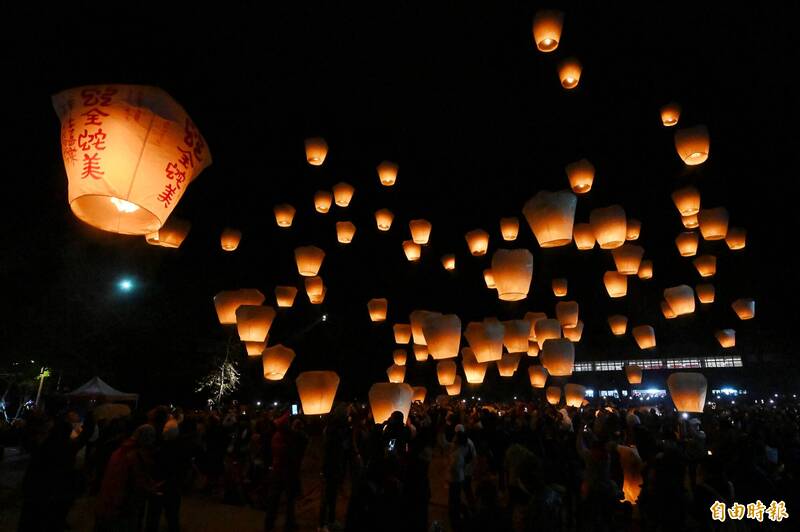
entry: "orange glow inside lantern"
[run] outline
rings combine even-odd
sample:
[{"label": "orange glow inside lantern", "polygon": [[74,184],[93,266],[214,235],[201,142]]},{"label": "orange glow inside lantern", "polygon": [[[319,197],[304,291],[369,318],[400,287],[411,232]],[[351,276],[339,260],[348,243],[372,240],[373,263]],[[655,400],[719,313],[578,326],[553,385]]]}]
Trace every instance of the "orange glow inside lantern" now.
[{"label": "orange glow inside lantern", "polygon": [[52,96],[52,103],[61,123],[61,143],[63,160],[68,180],[68,201],[71,209],[78,219],[99,229],[122,234],[139,235],[153,234],[161,229],[191,183],[213,160],[203,137],[183,108],[163,90],[154,87],[131,85],[96,85],[69,89]]},{"label": "orange glow inside lantern", "polygon": [[710,277],[715,275],[716,271],[716,257],[712,255],[703,255],[694,259],[693,263],[701,277]]},{"label": "orange glow inside lantern", "polygon": [[418,387],[413,387],[413,399],[412,397],[413,402],[424,402],[427,394],[427,391],[425,387],[420,386]]},{"label": "orange glow inside lantern", "polygon": [[467,382],[471,384],[481,384],[484,380],[488,365],[488,363],[479,363],[473,351],[469,348],[466,347],[461,350],[462,356],[462,368]]},{"label": "orange glow inside lantern", "polygon": [[680,116],[681,110],[681,106],[674,102],[665,105],[660,109],[660,113],[663,126],[667,127],[671,127],[677,125]]},{"label": "orange glow inside lantern", "polygon": [[387,376],[390,383],[403,383],[405,378],[406,368],[407,367],[394,364],[387,369]]},{"label": "orange glow inside lantern", "polygon": [[457,367],[454,361],[450,360],[442,360],[437,363],[437,376],[439,384],[443,386],[447,386],[452,385],[455,381]]},{"label": "orange glow inside lantern", "polygon": [[408,344],[411,339],[411,328],[410,324],[406,324],[398,323],[393,326],[393,331],[395,342],[398,344]]},{"label": "orange glow inside lantern", "polygon": [[538,321],[543,319],[547,319],[547,314],[542,312],[528,312],[524,315],[524,319],[528,321],[531,325],[529,335],[529,340],[536,341],[537,339],[535,326]]},{"label": "orange glow inside lantern", "polygon": [[578,250],[589,250],[594,248],[596,240],[590,224],[586,223],[579,223],[574,225],[574,232],[573,237]]},{"label": "orange glow inside lantern", "polygon": [[313,166],[320,166],[324,163],[328,150],[328,145],[324,138],[319,137],[305,138],[305,144],[306,158],[308,163]]},{"label": "orange glow inside lantern", "polygon": [[614,298],[618,298],[626,296],[627,292],[627,276],[626,276],[615,271],[609,271],[604,274],[604,283],[609,297]]},{"label": "orange glow inside lantern", "polygon": [[533,275],[533,255],[526,249],[498,249],[492,257],[492,273],[499,299],[505,301],[518,301],[527,297]]},{"label": "orange glow inside lantern", "polygon": [[429,353],[433,359],[437,360],[457,357],[459,353],[461,333],[461,322],[457,315],[453,314],[447,314],[428,318],[423,324],[423,334],[427,344]]},{"label": "orange glow inside lantern", "polygon": [[673,309],[672,309],[667,301],[661,301],[660,304],[663,316],[667,319],[673,319],[677,317],[677,315]]},{"label": "orange glow inside lantern", "polygon": [[584,328],[584,323],[579,319],[575,327],[563,327],[563,333],[564,337],[573,342],[580,342]]},{"label": "orange glow inside lantern", "polygon": [[352,242],[356,229],[355,225],[348,221],[341,221],[336,223],[337,237],[338,242],[344,244],[348,244]]},{"label": "orange glow inside lantern", "polygon": [[722,348],[730,348],[735,346],[735,330],[730,328],[726,329],[722,329],[715,332],[715,337]]},{"label": "orange glow inside lantern", "polygon": [[242,237],[241,231],[231,228],[227,228],[223,230],[220,238],[221,246],[224,251],[234,251],[237,249]]},{"label": "orange glow inside lantern", "polygon": [[394,349],[393,352],[393,361],[395,365],[401,366],[405,366],[407,361],[407,352],[403,349]]},{"label": "orange glow inside lantern", "polygon": [[470,347],[474,353],[478,362],[483,363],[499,360],[502,355],[505,327],[499,322],[495,320],[485,320],[482,322],[470,322],[467,326],[464,335],[468,342]]},{"label": "orange glow inside lantern", "polygon": [[578,86],[580,79],[582,70],[582,66],[578,60],[574,58],[567,58],[560,62],[558,66],[558,72],[560,81],[563,88],[569,90],[576,88]]},{"label": "orange glow inside lantern", "polygon": [[705,283],[696,285],[695,289],[699,302],[704,304],[713,303],[715,299],[715,289],[713,284]]},{"label": "orange glow inside lantern", "polygon": [[681,221],[685,228],[690,229],[694,229],[699,227],[698,214],[681,216]]},{"label": "orange glow inside lantern", "polygon": [[560,339],[562,333],[560,320],[554,319],[549,319],[545,318],[536,321],[534,328],[537,342],[541,350],[542,349],[546,341],[552,339]]},{"label": "orange glow inside lantern", "polygon": [[291,349],[280,344],[268,348],[263,351],[262,358],[263,374],[265,379],[275,381],[283,379],[295,356],[295,352]]},{"label": "orange glow inside lantern", "polygon": [[700,210],[700,204],[701,200],[700,193],[694,186],[688,186],[674,191],[671,195],[673,202],[681,215],[684,216],[696,215]]},{"label": "orange glow inside lantern", "polygon": [[625,315],[613,315],[608,317],[608,321],[610,329],[613,335],[617,336],[621,336],[625,334],[627,329],[628,319]]},{"label": "orange glow inside lantern", "polygon": [[510,320],[502,322],[504,329],[504,333],[503,342],[506,348],[509,353],[524,353],[528,350],[530,326],[530,322],[524,319],[520,320]]},{"label": "orange glow inside lantern", "polygon": [[266,342],[244,342],[247,355],[250,356],[261,356],[266,346]]},{"label": "orange glow inside lantern", "polygon": [[492,270],[490,268],[484,270],[484,280],[487,288],[492,289],[496,289],[496,285],[493,274]]},{"label": "orange glow inside lantern", "polygon": [[402,244],[403,249],[405,254],[408,261],[413,262],[418,261],[421,256],[421,245],[417,244],[410,240],[405,240]]},{"label": "orange glow inside lantern", "polygon": [[640,279],[645,280],[651,279],[653,276],[653,264],[651,260],[642,260],[637,275]]},{"label": "orange glow inside lantern", "polygon": [[625,275],[637,275],[639,270],[644,253],[644,249],[640,246],[628,243],[624,243],[623,245],[613,250],[612,254],[618,273]]},{"label": "orange glow inside lantern", "polygon": [[707,381],[704,375],[700,373],[688,372],[677,372],[670,375],[667,380],[668,389],[673,402],[677,410],[681,412],[701,413],[704,407],[707,388]]},{"label": "orange glow inside lantern", "polygon": [[173,216],[169,218],[165,224],[158,230],[152,233],[146,234],[146,241],[148,244],[167,248],[179,248],[186,237],[191,227],[191,223]]},{"label": "orange glow inside lantern", "polygon": [[325,254],[323,250],[315,246],[302,246],[296,248],[294,253],[298,271],[301,276],[308,277],[312,277],[317,275],[322,264]]},{"label": "orange glow inside lantern", "polygon": [[509,217],[505,218],[501,218],[500,222],[500,226],[502,238],[506,241],[513,241],[517,238],[519,231],[519,222],[518,218],[514,217]]},{"label": "orange glow inside lantern", "polygon": [[427,361],[429,355],[427,345],[413,344],[413,350],[416,362],[423,362]]},{"label": "orange glow inside lantern", "polygon": [[563,297],[567,295],[568,287],[568,283],[567,279],[563,278],[556,278],[552,280],[552,288],[553,292],[556,297]]},{"label": "orange glow inside lantern", "polygon": [[382,209],[375,212],[375,217],[378,230],[383,231],[388,231],[391,227],[393,220],[394,216],[392,212],[387,209]]},{"label": "orange glow inside lantern", "polygon": [[429,221],[422,219],[416,219],[409,222],[409,227],[413,242],[417,244],[424,245],[429,242],[430,234],[432,229],[432,225]]},{"label": "orange glow inside lantern", "polygon": [[698,214],[698,222],[702,236],[706,240],[720,240],[726,237],[728,231],[729,215],[727,210],[723,207],[708,209],[702,209]]},{"label": "orange glow inside lantern", "polygon": [[535,366],[529,366],[528,371],[530,382],[532,387],[537,388],[544,388],[548,377],[547,370],[542,366],[537,365]]},{"label": "orange glow inside lantern", "polygon": [[745,248],[746,244],[746,232],[744,229],[737,227],[731,227],[727,232],[725,239],[726,244],[730,250],[740,250]]},{"label": "orange glow inside lantern", "polygon": [[566,191],[551,192],[547,191],[540,191],[524,204],[523,213],[540,246],[545,248],[565,246],[572,241],[575,211],[577,206],[577,197],[572,192]]},{"label": "orange glow inside lantern", "polygon": [[265,301],[265,296],[259,291],[255,289],[242,289],[219,292],[214,298],[214,304],[220,324],[225,325],[231,325],[236,324],[236,310],[241,305],[260,305]]},{"label": "orange glow inside lantern", "polygon": [[574,345],[569,339],[549,339],[544,342],[540,355],[541,365],[547,369],[549,375],[558,377],[572,375],[574,363],[574,358],[575,352]]},{"label": "orange glow inside lantern", "polygon": [[274,213],[276,220],[277,225],[282,228],[289,228],[292,224],[293,220],[296,210],[292,205],[286,204],[279,204],[274,207]]},{"label": "orange glow inside lantern", "polygon": [[614,249],[623,245],[626,239],[627,227],[627,221],[624,209],[618,205],[612,205],[608,207],[593,209],[590,213],[590,223],[596,240],[601,249]]},{"label": "orange glow inside lantern", "polygon": [[411,386],[407,384],[389,383],[375,383],[370,389],[368,395],[370,406],[374,420],[376,424],[381,424],[388,420],[392,413],[398,411],[402,413],[404,420],[408,418],[411,402],[414,397],[414,391]]},{"label": "orange glow inside lantern", "polygon": [[457,374],[454,383],[450,385],[445,387],[448,395],[453,396],[459,395],[461,392],[462,381],[460,376]]},{"label": "orange glow inside lantern", "polygon": [[668,288],[664,290],[664,297],[669,306],[674,312],[678,316],[690,314],[695,311],[695,295],[693,289],[689,286],[684,284]]},{"label": "orange glow inside lantern", "polygon": [[732,304],[732,307],[735,312],[740,320],[748,320],[753,318],[755,314],[755,300],[751,298],[743,298],[735,300]]},{"label": "orange glow inside lantern", "polygon": [[337,374],[332,371],[306,371],[299,374],[296,380],[296,385],[300,399],[304,415],[321,415],[329,413],[333,404],[340,380]]},{"label": "orange glow inside lantern", "polygon": [[695,232],[682,232],[676,237],[675,242],[681,256],[692,256],[696,255],[699,243],[699,235]]},{"label": "orange glow inside lantern", "polygon": [[477,229],[468,232],[465,236],[470,252],[474,256],[481,256],[485,255],[488,249],[489,239],[489,234],[485,231],[481,229]]},{"label": "orange glow inside lantern", "polygon": [[632,333],[639,348],[643,350],[652,348],[656,346],[656,342],[655,331],[653,327],[648,325],[640,325],[632,329]]},{"label": "orange glow inside lantern", "polygon": [[253,305],[240,305],[235,312],[237,323],[237,330],[241,341],[246,342],[264,342],[266,339],[276,314],[275,309],[269,306]]},{"label": "orange glow inside lantern", "polygon": [[347,207],[351,201],[355,190],[353,186],[345,182],[340,182],[335,185],[332,188],[335,204],[340,207]]},{"label": "orange glow inside lantern", "polygon": [[333,200],[332,194],[328,191],[324,191],[320,190],[315,193],[314,198],[314,202],[316,211],[320,213],[328,213],[332,204]]},{"label": "orange glow inside lantern", "polygon": [[641,384],[643,377],[643,372],[642,368],[637,365],[626,365],[624,368],[625,373],[628,383],[632,385]]},{"label": "orange glow inside lantern", "polygon": [[689,128],[681,129],[675,132],[675,146],[678,154],[685,164],[691,166],[702,164],[707,160],[710,150],[710,142],[708,129],[703,124]]},{"label": "orange glow inside lantern", "polygon": [[498,372],[501,377],[513,377],[519,365],[522,353],[504,353],[500,360],[496,361]]},{"label": "orange glow inside lantern", "polygon": [[441,261],[443,266],[445,270],[449,271],[453,271],[455,268],[456,259],[454,254],[447,254],[442,256]]},{"label": "orange glow inside lantern", "polygon": [[372,322],[381,322],[386,320],[388,309],[388,300],[384,298],[374,298],[367,303],[368,311]]},{"label": "orange glow inside lantern", "polygon": [[284,308],[288,308],[293,306],[297,293],[297,288],[293,286],[276,286],[275,290],[276,302],[278,307]]},{"label": "orange glow inside lantern", "polygon": [[424,336],[423,327],[427,320],[434,317],[439,317],[443,314],[424,310],[415,310],[410,313],[410,323],[414,344],[427,345],[427,342]]},{"label": "orange glow inside lantern", "polygon": [[393,186],[396,182],[399,166],[393,162],[387,161],[383,161],[378,165],[377,170],[380,182],[385,186]]},{"label": "orange glow inside lantern", "polygon": [[558,386],[548,386],[546,389],[546,398],[548,403],[552,405],[558,405],[560,401],[561,397],[561,388]]},{"label": "orange glow inside lantern", "polygon": [[632,218],[628,218],[626,225],[626,240],[631,241],[638,240],[641,232],[641,222],[637,219]]},{"label": "orange glow inside lantern", "polygon": [[577,302],[573,301],[560,301],[555,305],[556,316],[562,327],[575,327],[577,323],[579,314],[579,306]]},{"label": "orange glow inside lantern", "polygon": [[584,386],[572,383],[567,383],[564,387],[565,401],[566,405],[571,407],[580,408],[585,397],[586,389]]},{"label": "orange glow inside lantern", "polygon": [[540,350],[538,343],[534,341],[529,341],[529,343],[527,351],[527,355],[530,357],[538,357]]},{"label": "orange glow inside lantern", "polygon": [[532,27],[533,39],[538,50],[546,53],[554,51],[558,46],[562,31],[564,14],[559,10],[541,9],[535,14]]},{"label": "orange glow inside lantern", "polygon": [[578,194],[585,194],[591,190],[595,173],[595,168],[586,158],[569,164],[565,168],[572,191]]}]

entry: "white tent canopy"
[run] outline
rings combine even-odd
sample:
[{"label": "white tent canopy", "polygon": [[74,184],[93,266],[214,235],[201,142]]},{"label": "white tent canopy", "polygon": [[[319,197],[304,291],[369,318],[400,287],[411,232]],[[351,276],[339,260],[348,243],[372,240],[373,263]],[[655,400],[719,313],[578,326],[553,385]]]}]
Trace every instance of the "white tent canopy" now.
[{"label": "white tent canopy", "polygon": [[98,377],[96,376],[91,379],[83,385],[66,395],[73,398],[93,398],[91,399],[104,398],[109,400],[130,401],[138,401],[138,394],[132,393],[126,393],[115,389]]}]

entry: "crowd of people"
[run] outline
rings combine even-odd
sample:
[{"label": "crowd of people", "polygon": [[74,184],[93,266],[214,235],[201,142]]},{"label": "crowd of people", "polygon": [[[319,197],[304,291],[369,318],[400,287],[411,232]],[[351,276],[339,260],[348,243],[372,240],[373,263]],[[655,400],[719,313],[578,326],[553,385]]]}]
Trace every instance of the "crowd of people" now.
[{"label": "crowd of people", "polygon": [[[277,407],[262,409],[238,405],[216,410],[189,411],[163,406],[118,417],[95,419],[92,410],[32,411],[20,429],[22,445],[32,455],[24,480],[19,531],[65,530],[69,509],[79,495],[94,494],[96,531],[159,531],[163,519],[170,532],[180,531],[180,505],[184,493],[201,494],[232,504],[250,505],[264,511],[264,529],[298,530],[294,504],[314,482],[319,482],[318,531],[482,531],[743,530],[780,525],[775,518],[715,520],[712,505],[780,501],[791,516],[797,498],[795,485],[800,464],[800,434],[797,403],[735,405],[730,403],[709,405],[704,413],[687,418],[663,404],[650,407],[617,405],[605,401],[579,409],[553,406],[541,401],[490,403],[440,398],[436,401],[413,404],[407,418],[397,411],[383,424],[375,424],[367,404],[339,403],[326,416],[303,417]],[[434,490],[446,493],[447,518],[440,521],[428,517]]]}]

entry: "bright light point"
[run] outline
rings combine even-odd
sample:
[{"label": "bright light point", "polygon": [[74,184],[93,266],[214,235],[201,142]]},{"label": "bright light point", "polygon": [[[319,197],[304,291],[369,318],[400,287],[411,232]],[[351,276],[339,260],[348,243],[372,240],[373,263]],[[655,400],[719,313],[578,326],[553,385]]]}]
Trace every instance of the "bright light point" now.
[{"label": "bright light point", "polygon": [[118,286],[121,291],[128,292],[132,290],[134,285],[132,280],[125,278],[127,279],[123,279],[118,282]]},{"label": "bright light point", "polygon": [[138,210],[139,208],[136,204],[116,197],[111,197],[110,200],[115,206],[119,212],[126,213],[132,213]]},{"label": "bright light point", "polygon": [[327,314],[323,314],[321,318],[322,321],[327,321],[327,317],[328,318]]},{"label": "bright light point", "polygon": [[257,406],[261,406],[261,401],[257,401],[256,404]]},{"label": "bright light point", "polygon": [[684,419],[688,419],[689,416],[688,413],[684,413],[686,412],[682,413],[682,418]]},{"label": "bright light point", "polygon": [[279,405],[278,404],[278,402],[276,401],[272,404],[275,406]]}]

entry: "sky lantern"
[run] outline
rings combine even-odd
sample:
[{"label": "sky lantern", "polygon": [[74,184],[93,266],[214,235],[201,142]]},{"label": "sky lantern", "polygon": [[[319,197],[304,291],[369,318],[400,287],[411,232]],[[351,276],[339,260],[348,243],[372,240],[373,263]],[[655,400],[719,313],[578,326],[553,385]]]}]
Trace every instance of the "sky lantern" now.
[{"label": "sky lantern", "polygon": [[414,396],[414,391],[411,386],[407,384],[387,383],[374,383],[370,389],[368,395],[371,410],[376,424],[381,424],[388,420],[393,412],[398,411],[402,413],[404,421],[408,418],[411,402]]},{"label": "sky lantern", "polygon": [[485,231],[481,229],[476,229],[466,233],[465,236],[470,252],[474,256],[481,256],[485,255],[488,249],[489,239],[489,234]]},{"label": "sky lantern", "polygon": [[422,386],[412,387],[413,391],[413,396],[412,398],[413,402],[424,402],[427,394],[426,388]]},{"label": "sky lantern", "polygon": [[522,354],[520,353],[504,353],[500,360],[496,361],[498,372],[501,377],[513,377],[519,365]]},{"label": "sky lantern", "polygon": [[441,257],[441,261],[443,266],[445,270],[449,271],[453,271],[455,269],[456,259],[454,254],[450,253],[451,254],[446,254]]},{"label": "sky lantern", "polygon": [[340,380],[339,376],[334,371],[306,371],[299,374],[295,381],[304,415],[321,415],[329,413],[333,404]]},{"label": "sky lantern", "polygon": [[352,199],[355,190],[353,186],[345,182],[340,182],[332,187],[333,195],[335,204],[340,207],[347,207]]},{"label": "sky lantern", "polygon": [[627,329],[628,319],[625,315],[613,315],[608,317],[608,323],[611,331],[613,335],[617,336],[621,336],[625,334]]},{"label": "sky lantern", "polygon": [[564,387],[565,402],[567,406],[578,408],[580,408],[585,397],[586,392],[586,388],[581,385],[573,383],[567,383]]},{"label": "sky lantern", "polygon": [[465,330],[464,335],[468,342],[470,347],[474,353],[478,362],[482,363],[500,360],[502,353],[505,328],[500,322],[493,320],[485,320],[482,322],[470,322]]},{"label": "sky lantern", "polygon": [[663,316],[667,319],[673,319],[677,317],[677,315],[667,301],[661,301],[660,304]]},{"label": "sky lantern", "polygon": [[709,133],[707,127],[703,125],[699,125],[690,128],[680,129],[675,132],[675,146],[678,154],[686,165],[691,166],[702,164],[707,160],[710,150],[710,146]]},{"label": "sky lantern", "polygon": [[314,198],[315,210],[320,213],[324,214],[329,212],[331,206],[333,201],[333,197],[331,193],[332,192],[320,190],[315,193]]},{"label": "sky lantern", "polygon": [[401,366],[405,366],[407,361],[407,353],[405,349],[398,348],[393,350],[393,361],[395,365]]},{"label": "sky lantern", "polygon": [[240,305],[235,312],[237,323],[237,328],[240,340],[244,342],[264,342],[266,339],[276,314],[275,310],[272,306],[250,305]]},{"label": "sky lantern", "polygon": [[387,376],[390,383],[403,383],[405,378],[406,368],[407,367],[394,364],[387,369]]},{"label": "sky lantern", "polygon": [[422,219],[416,219],[409,222],[409,227],[413,242],[422,245],[426,245],[429,241],[432,225],[429,221]]},{"label": "sky lantern", "polygon": [[628,218],[626,224],[626,241],[633,241],[638,240],[641,232],[641,221],[637,219],[632,218]]},{"label": "sky lantern", "polygon": [[415,243],[411,240],[405,240],[402,244],[403,249],[406,256],[407,260],[411,262],[415,262],[419,260],[421,256],[421,246]]},{"label": "sky lantern", "polygon": [[278,307],[285,308],[292,307],[298,291],[296,287],[292,286],[276,286],[275,291],[276,303]]},{"label": "sky lantern", "polygon": [[559,301],[555,307],[556,316],[562,327],[575,327],[578,321],[579,309],[578,303],[574,301]]},{"label": "sky lantern", "polygon": [[547,314],[543,312],[525,312],[524,319],[528,321],[531,325],[529,335],[529,340],[536,341],[537,339],[535,327],[537,322],[543,319],[547,319]]},{"label": "sky lantern", "polygon": [[569,339],[549,339],[545,341],[540,354],[541,365],[546,368],[549,375],[557,377],[560,376],[568,376],[572,375],[574,363],[575,350],[574,345]]},{"label": "sky lantern", "polygon": [[219,292],[214,298],[214,304],[220,324],[225,325],[232,325],[237,323],[236,310],[241,305],[260,305],[264,302],[265,297],[261,292],[256,289],[242,289],[238,290],[231,290]]},{"label": "sky lantern", "polygon": [[229,228],[225,228],[222,232],[220,239],[222,249],[225,251],[234,251],[237,249],[242,237],[241,231],[235,229]]},{"label": "sky lantern", "polygon": [[543,348],[545,341],[552,339],[560,339],[562,334],[561,323],[558,319],[549,319],[545,318],[536,321],[534,327],[537,342],[540,348]]},{"label": "sky lantern", "polygon": [[533,255],[526,249],[497,249],[492,258],[492,271],[499,299],[505,301],[518,301],[527,297],[533,274]]},{"label": "sky lantern", "polygon": [[598,244],[603,249],[614,249],[623,245],[626,239],[627,221],[624,209],[618,205],[612,205],[607,207],[593,209],[590,213],[590,224]]},{"label": "sky lantern", "polygon": [[324,283],[321,277],[317,276],[305,278],[304,282],[307,295],[312,302],[317,299],[323,295],[325,290]]},{"label": "sky lantern", "polygon": [[575,343],[580,342],[584,328],[584,323],[579,319],[575,327],[563,327],[563,333],[564,337],[571,341]]},{"label": "sky lantern", "polygon": [[543,366],[537,365],[532,365],[528,367],[528,371],[530,382],[532,387],[537,388],[544,388],[548,377],[547,370]]},{"label": "sky lantern", "polygon": [[410,323],[414,344],[427,345],[427,343],[423,333],[423,326],[428,319],[442,316],[441,313],[424,310],[415,310],[410,313]]},{"label": "sky lantern", "polygon": [[701,255],[693,260],[694,265],[701,277],[710,277],[715,275],[716,271],[716,257],[712,255]]},{"label": "sky lantern", "polygon": [[604,275],[603,280],[609,297],[614,298],[618,298],[626,296],[627,292],[627,276],[615,271],[607,271]]},{"label": "sky lantern", "polygon": [[369,314],[372,322],[381,322],[386,320],[388,308],[388,300],[385,298],[372,298],[367,304]]},{"label": "sky lantern", "polygon": [[427,345],[417,344],[413,344],[413,351],[415,358],[416,362],[423,362],[427,361],[429,353],[428,352]]},{"label": "sky lantern", "polygon": [[131,85],[95,85],[69,89],[52,96],[52,102],[61,123],[61,143],[63,160],[68,180],[68,202],[75,216],[85,223],[103,230],[121,234],[140,235],[152,234],[162,227],[190,184],[213,160],[203,137],[183,108],[164,91],[155,87]]},{"label": "sky lantern", "polygon": [[732,307],[740,320],[748,320],[753,318],[755,314],[755,300],[751,298],[741,298],[736,300],[732,303]]},{"label": "sky lantern", "polygon": [[312,277],[317,275],[322,264],[325,254],[323,250],[315,246],[302,246],[295,248],[294,253],[298,271],[301,276],[308,277]]},{"label": "sky lantern", "polygon": [[557,48],[560,40],[563,26],[564,13],[557,10],[545,9],[541,9],[534,15],[532,30],[534,43],[539,51],[547,53],[552,52]]},{"label": "sky lantern", "polygon": [[351,243],[353,238],[356,231],[356,227],[352,222],[346,221],[340,221],[336,223],[337,237],[338,242],[343,244],[347,244]]},{"label": "sky lantern", "polygon": [[517,238],[519,230],[519,221],[517,217],[513,217],[500,218],[500,226],[502,238],[506,241],[513,241]]},{"label": "sky lantern", "polygon": [[263,351],[262,358],[263,374],[265,379],[275,381],[283,379],[295,356],[295,351],[280,344],[271,347],[267,348]]},{"label": "sky lantern", "polygon": [[576,88],[580,80],[582,69],[581,63],[575,57],[570,57],[561,61],[558,66],[558,70],[559,78],[563,88],[569,90]]},{"label": "sky lantern", "polygon": [[692,372],[677,372],[670,375],[667,380],[669,392],[676,409],[681,412],[696,413],[701,413],[704,407],[707,388],[707,380],[703,374]]},{"label": "sky lantern", "polygon": [[377,167],[377,171],[381,184],[385,186],[392,186],[395,184],[399,168],[398,164],[388,161],[382,161]]},{"label": "sky lantern", "polygon": [[449,360],[440,360],[437,364],[437,376],[439,384],[443,386],[448,386],[454,384],[457,370],[456,362]]},{"label": "sky lantern", "polygon": [[411,328],[410,324],[398,323],[393,326],[393,332],[396,344],[409,344],[411,337]]},{"label": "sky lantern", "polygon": [[640,325],[632,329],[633,336],[640,349],[644,350],[652,348],[656,346],[656,342],[655,331],[653,327],[649,325]]},{"label": "sky lantern", "polygon": [[679,316],[693,313],[695,310],[695,297],[694,290],[688,285],[683,284],[674,287],[666,288],[663,293],[666,301],[677,316]]},{"label": "sky lantern", "polygon": [[699,302],[705,304],[709,303],[713,303],[715,299],[715,289],[713,284],[707,283],[704,283],[696,285],[695,289]]},{"label": "sky lantern", "polygon": [[460,376],[457,374],[454,383],[450,385],[445,387],[448,395],[451,396],[458,396],[461,392],[462,380]]},{"label": "sky lantern", "polygon": [[644,253],[644,249],[640,246],[634,244],[626,243],[621,246],[612,250],[612,254],[618,273],[625,275],[637,275],[639,270]]},{"label": "sky lantern", "polygon": [[690,229],[694,229],[699,227],[699,222],[697,214],[681,216],[681,221],[685,228]]},{"label": "sky lantern", "polygon": [[279,204],[274,207],[274,213],[277,225],[282,228],[287,228],[291,226],[296,212],[296,210],[291,204]]},{"label": "sky lantern", "polygon": [[565,246],[572,241],[573,229],[577,198],[572,192],[563,190],[554,192],[548,191],[541,191],[526,202],[523,208],[523,213],[540,246],[545,248]]},{"label": "sky lantern", "polygon": [[643,371],[641,367],[637,365],[630,365],[626,364],[624,368],[625,373],[628,383],[632,385],[641,384],[643,377]]},{"label": "sky lantern", "polygon": [[479,363],[472,349],[466,347],[461,349],[462,359],[462,368],[465,376],[468,383],[473,384],[481,384],[484,380],[488,365],[488,363]]},{"label": "sky lantern", "polygon": [[653,264],[652,260],[643,260],[640,264],[639,270],[637,273],[638,278],[644,280],[650,280],[653,276]]},{"label": "sky lantern", "polygon": [[484,280],[487,288],[492,289],[496,289],[496,285],[493,274],[491,268],[484,270]]},{"label": "sky lantern", "polygon": [[702,236],[706,240],[721,240],[725,238],[728,232],[729,216],[727,209],[723,207],[708,209],[702,209],[698,214],[698,222]]},{"label": "sky lantern", "polygon": [[693,231],[683,232],[676,237],[675,242],[681,256],[692,256],[696,255],[699,243],[699,235]]},{"label": "sky lantern", "polygon": [[661,107],[660,112],[662,122],[663,126],[668,127],[672,127],[678,124],[679,119],[681,111],[681,106],[675,102],[671,102]]},{"label": "sky lantern", "polygon": [[556,297],[563,297],[567,295],[568,283],[566,278],[553,278],[552,281],[552,288],[553,292]]},{"label": "sky lantern", "polygon": [[595,173],[595,169],[591,162],[584,158],[578,161],[568,164],[565,168],[572,191],[577,194],[585,194],[591,190]]},{"label": "sky lantern", "polygon": [[324,163],[328,150],[328,145],[324,138],[319,137],[305,138],[305,147],[307,162],[313,166],[320,166]]},{"label": "sky lantern", "polygon": [[266,346],[266,342],[251,342],[247,341],[249,342],[244,342],[247,355],[250,356],[261,356]]},{"label": "sky lantern", "polygon": [[459,353],[461,333],[461,322],[458,316],[454,314],[447,314],[429,318],[423,323],[423,334],[428,346],[429,353],[433,359],[437,360],[457,357]]},{"label": "sky lantern", "polygon": [[554,405],[558,405],[560,401],[561,397],[561,387],[557,386],[548,386],[546,389],[546,399],[549,404]]},{"label": "sky lantern", "polygon": [[161,228],[154,232],[146,235],[146,242],[151,245],[169,248],[179,248],[186,237],[191,227],[191,223],[185,220],[173,216],[168,219]]},{"label": "sky lantern", "polygon": [[596,240],[590,224],[586,223],[579,223],[574,225],[573,239],[578,250],[589,250],[594,248]]},{"label": "sky lantern", "polygon": [[387,209],[381,209],[375,212],[375,217],[378,230],[383,231],[388,231],[391,227],[394,217],[393,213]]},{"label": "sky lantern", "polygon": [[730,227],[727,232],[725,239],[726,244],[730,250],[740,250],[745,248],[746,244],[746,233],[745,229],[737,227]]},{"label": "sky lantern", "polygon": [[694,186],[687,186],[674,191],[671,195],[674,204],[682,216],[695,215],[700,211],[700,206],[701,200],[700,193]]},{"label": "sky lantern", "polygon": [[527,351],[527,356],[532,357],[538,357],[540,350],[538,343],[535,341],[530,341],[529,339],[529,343]]},{"label": "sky lantern", "polygon": [[509,353],[525,353],[528,349],[530,326],[530,322],[524,319],[510,320],[502,322],[504,329],[504,333],[503,342],[506,348]]},{"label": "sky lantern", "polygon": [[735,346],[735,330],[730,328],[726,329],[722,329],[715,332],[715,337],[719,343],[722,348],[730,348]]}]

